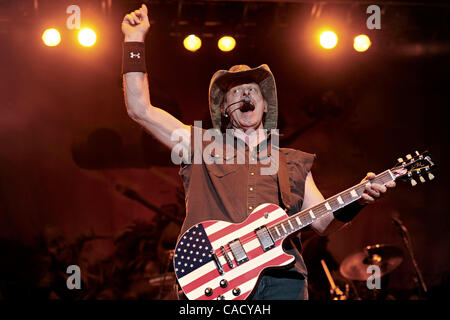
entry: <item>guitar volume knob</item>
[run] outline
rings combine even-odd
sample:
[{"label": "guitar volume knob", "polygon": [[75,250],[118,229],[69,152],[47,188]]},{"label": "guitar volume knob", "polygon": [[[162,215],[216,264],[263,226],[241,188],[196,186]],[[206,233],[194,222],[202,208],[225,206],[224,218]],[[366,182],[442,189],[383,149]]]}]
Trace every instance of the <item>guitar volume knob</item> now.
[{"label": "guitar volume knob", "polygon": [[213,293],[213,292],[212,288],[208,287],[209,288],[206,288],[204,292],[207,297],[208,295],[208,297],[212,295]]},{"label": "guitar volume knob", "polygon": [[237,287],[232,290],[232,293],[234,296],[238,296],[241,292],[240,288]]},{"label": "guitar volume knob", "polygon": [[226,279],[222,279],[219,284],[221,286],[219,287],[226,288],[228,285],[228,281]]}]

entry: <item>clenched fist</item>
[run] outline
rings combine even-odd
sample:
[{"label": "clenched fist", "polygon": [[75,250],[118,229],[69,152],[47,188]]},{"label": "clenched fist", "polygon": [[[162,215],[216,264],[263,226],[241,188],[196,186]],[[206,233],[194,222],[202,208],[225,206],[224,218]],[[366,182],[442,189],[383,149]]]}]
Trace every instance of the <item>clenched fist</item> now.
[{"label": "clenched fist", "polygon": [[148,31],[150,27],[148,16],[148,10],[145,4],[143,4],[140,9],[134,11],[126,15],[123,20],[122,25],[122,31],[125,37],[125,41],[127,42],[131,41],[144,42],[145,36]]}]

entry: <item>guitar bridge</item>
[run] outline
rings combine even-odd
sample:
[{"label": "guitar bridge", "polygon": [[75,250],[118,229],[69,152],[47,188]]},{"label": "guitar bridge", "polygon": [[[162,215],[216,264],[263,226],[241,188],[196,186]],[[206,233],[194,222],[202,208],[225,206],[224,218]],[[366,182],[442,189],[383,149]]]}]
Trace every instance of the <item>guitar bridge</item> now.
[{"label": "guitar bridge", "polygon": [[239,239],[237,239],[228,243],[229,248],[230,248],[233,255],[236,261],[236,264],[239,265],[249,260],[249,259]]}]

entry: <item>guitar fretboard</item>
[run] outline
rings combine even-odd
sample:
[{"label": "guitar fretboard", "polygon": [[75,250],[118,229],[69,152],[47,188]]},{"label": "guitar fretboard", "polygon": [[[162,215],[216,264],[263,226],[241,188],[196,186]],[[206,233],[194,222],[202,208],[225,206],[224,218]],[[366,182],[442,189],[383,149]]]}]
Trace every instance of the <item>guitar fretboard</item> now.
[{"label": "guitar fretboard", "polygon": [[[331,213],[340,209],[361,198],[362,195],[365,190],[365,185],[370,182],[365,181],[327,199],[321,203],[303,211],[297,213],[284,220],[279,223],[272,226],[268,229],[274,241],[284,238],[297,231],[305,227]],[[384,185],[391,181],[396,180],[390,170],[387,170],[377,176],[369,183],[378,183]]]}]

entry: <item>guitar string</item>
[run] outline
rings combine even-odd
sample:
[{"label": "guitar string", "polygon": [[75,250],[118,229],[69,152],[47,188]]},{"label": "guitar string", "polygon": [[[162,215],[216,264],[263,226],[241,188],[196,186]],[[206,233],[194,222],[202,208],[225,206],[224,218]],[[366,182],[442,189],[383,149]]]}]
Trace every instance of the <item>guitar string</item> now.
[{"label": "guitar string", "polygon": [[[272,237],[275,243],[276,242],[281,239],[285,238],[291,234],[296,232],[309,225],[315,221],[320,219],[324,216],[333,212],[341,208],[333,210],[329,210],[325,208],[324,209],[322,205],[316,206],[321,210],[313,211],[316,217],[313,221],[309,221],[305,224],[304,222],[301,226],[297,224],[300,227],[292,229],[291,226],[289,232],[284,232],[277,237],[273,237],[275,227],[280,227],[278,226],[283,225],[289,220],[294,221],[295,217],[303,218],[308,217],[308,220],[310,216],[308,211],[313,209],[308,209],[307,208],[308,212],[299,213],[296,215],[291,216],[277,224],[267,228],[268,231]],[[241,238],[240,239],[242,246],[253,240],[258,238],[257,234],[252,233],[248,235]],[[215,251],[217,257],[223,256],[222,250],[220,248]],[[232,253],[231,249],[224,248],[226,253]],[[330,198],[328,202],[335,200]],[[351,203],[351,202],[344,205],[345,206]],[[357,200],[355,198],[352,202]]]},{"label": "guitar string", "polygon": [[[294,222],[297,217],[301,219],[301,218],[310,217],[309,211],[312,210],[317,220],[324,215],[337,210],[349,204],[357,199],[350,197],[351,201],[342,206],[338,204],[334,210],[329,210],[324,207],[323,203],[303,211],[303,214],[300,212],[291,216],[288,218],[268,228],[268,232],[275,233],[275,227],[282,225],[288,226],[287,220]],[[382,182],[383,184],[389,181],[391,181],[389,172],[384,172],[375,178],[376,182]],[[346,190],[330,198],[323,202],[334,202],[340,203],[336,199],[340,196],[344,198],[348,198],[348,191]],[[301,229],[313,222],[315,220],[311,221],[312,222],[307,221],[306,226],[304,222],[300,225],[296,223],[298,227],[293,229],[291,226],[289,232],[285,232],[285,235],[281,235],[281,237],[288,235]],[[363,186],[368,182],[364,181],[352,188],[347,189],[349,190],[356,189],[359,191],[358,194],[363,192],[365,188]],[[389,179],[385,180],[386,179],[389,175]],[[361,197],[359,195],[358,199]]]},{"label": "guitar string", "polygon": [[[289,220],[293,221],[297,216],[301,221],[301,218],[310,217],[309,211],[312,210],[317,219],[314,220],[301,225],[300,228],[292,230],[292,229],[285,233],[280,235],[277,239],[273,239],[275,242],[292,234],[311,224],[316,220],[323,218],[323,216],[333,212],[361,198],[358,191],[364,192],[367,181],[362,181],[362,182],[326,200],[320,204],[288,217],[288,218],[274,225],[267,228],[268,231],[272,237],[275,232],[275,227],[279,226],[285,223]],[[323,203],[328,202],[337,201],[338,196],[348,196],[348,190],[357,190],[358,195],[358,199],[352,198],[353,201],[333,210],[328,210]],[[387,182],[392,181],[389,171],[385,171],[374,178],[370,183],[379,183],[386,184]],[[250,234],[239,239],[242,246],[259,237],[254,233],[250,233]],[[218,258],[224,255],[221,249],[221,247],[213,251]],[[232,250],[225,247],[225,253],[232,253]],[[390,178],[385,181],[383,181],[386,177]],[[313,211],[316,209],[318,211]]]}]

